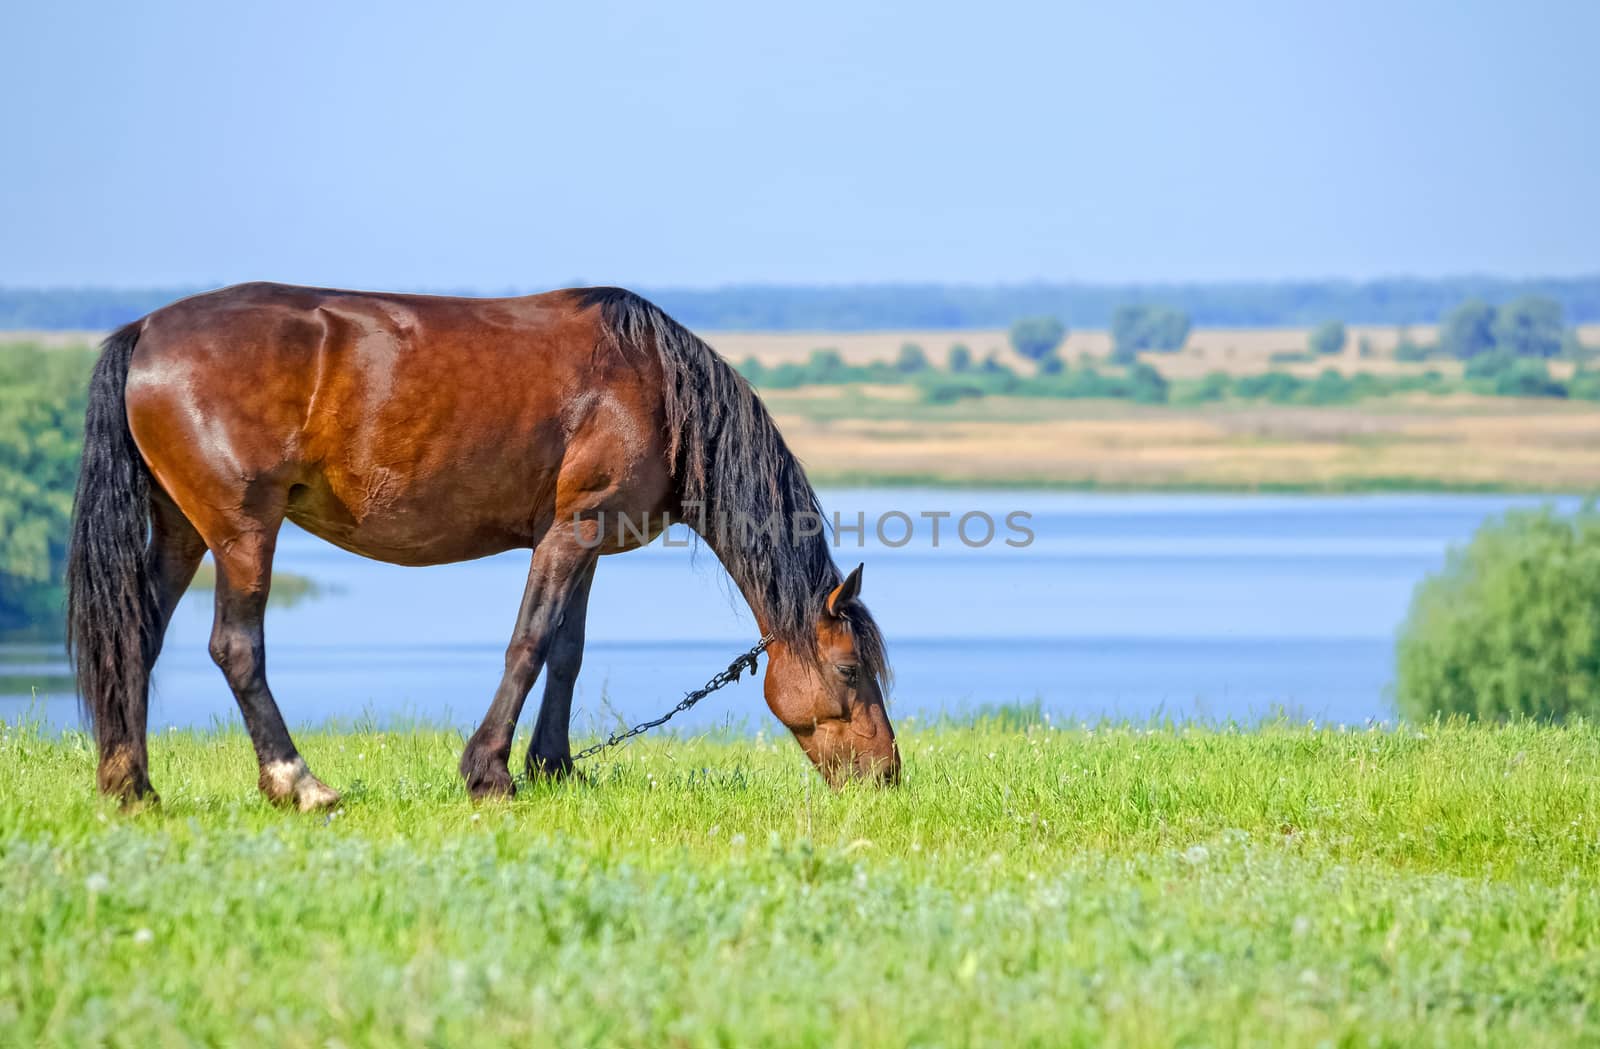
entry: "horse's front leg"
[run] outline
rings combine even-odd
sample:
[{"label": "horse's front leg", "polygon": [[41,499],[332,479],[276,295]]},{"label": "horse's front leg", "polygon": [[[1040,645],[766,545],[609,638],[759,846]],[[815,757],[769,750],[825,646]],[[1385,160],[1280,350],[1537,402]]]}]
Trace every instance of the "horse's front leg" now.
[{"label": "horse's front leg", "polygon": [[536,547],[513,635],[507,649],[504,674],[484,719],[467,744],[459,768],[473,798],[513,795],[514,788],[507,762],[516,725],[527,696],[544,663],[557,628],[580,586],[584,586],[592,571],[596,551],[582,548],[572,532],[554,528]]},{"label": "horse's front leg", "polygon": [[588,596],[596,567],[592,562],[573,594],[560,621],[556,626],[546,659],[544,691],[527,756],[526,766],[528,777],[563,777],[573,769],[569,736],[573,690],[581,667],[584,644]]}]

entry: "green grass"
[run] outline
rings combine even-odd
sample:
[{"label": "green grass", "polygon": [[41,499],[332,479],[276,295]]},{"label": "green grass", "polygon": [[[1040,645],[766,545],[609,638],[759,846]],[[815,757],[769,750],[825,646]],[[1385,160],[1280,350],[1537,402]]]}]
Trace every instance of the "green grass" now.
[{"label": "green grass", "polygon": [[258,801],[249,746],[239,734],[164,734],[153,741],[153,778],[166,799],[160,809],[127,815],[92,797],[90,746],[11,725],[0,744],[0,1039],[13,1044],[424,1044],[845,1045],[1594,1045],[1600,1025],[1600,731],[1586,725],[1340,731],[1278,725],[1255,731],[1113,728],[1056,730],[1026,709],[961,727],[911,728],[902,735],[908,782],[898,791],[825,791],[788,740],[649,740],[593,767],[590,782],[528,788],[513,802],[472,806],[454,776],[460,736],[436,731],[309,733],[300,742],[314,769],[347,796],[334,818],[277,812]]}]

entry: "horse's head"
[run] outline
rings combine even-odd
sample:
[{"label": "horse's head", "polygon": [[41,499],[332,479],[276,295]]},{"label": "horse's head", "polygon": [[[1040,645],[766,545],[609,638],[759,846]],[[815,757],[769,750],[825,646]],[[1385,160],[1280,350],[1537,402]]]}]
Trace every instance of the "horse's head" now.
[{"label": "horse's head", "polygon": [[899,782],[900,758],[885,706],[884,685],[887,670],[881,639],[871,618],[859,601],[862,570],[860,565],[825,597],[815,623],[816,646],[808,652],[779,640],[771,645],[764,689],[767,704],[780,721],[793,732],[804,751],[831,785],[856,777],[891,784]]}]

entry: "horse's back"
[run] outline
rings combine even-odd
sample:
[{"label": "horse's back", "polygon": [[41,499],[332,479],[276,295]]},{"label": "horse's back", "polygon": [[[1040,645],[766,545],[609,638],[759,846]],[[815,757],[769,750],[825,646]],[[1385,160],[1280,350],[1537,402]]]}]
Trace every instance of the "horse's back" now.
[{"label": "horse's back", "polygon": [[[575,437],[593,429],[596,412],[610,413],[612,427],[649,433],[659,393],[635,366],[604,359],[596,318],[565,291],[503,300],[344,291],[249,283],[179,301],[147,317],[130,372],[127,401],[134,437],[159,481],[181,503],[283,497],[287,516],[331,541],[385,560],[420,563],[466,558],[531,541],[548,522]],[[643,444],[615,454],[650,457],[656,451]],[[634,468],[624,461],[613,465],[618,474]]]}]

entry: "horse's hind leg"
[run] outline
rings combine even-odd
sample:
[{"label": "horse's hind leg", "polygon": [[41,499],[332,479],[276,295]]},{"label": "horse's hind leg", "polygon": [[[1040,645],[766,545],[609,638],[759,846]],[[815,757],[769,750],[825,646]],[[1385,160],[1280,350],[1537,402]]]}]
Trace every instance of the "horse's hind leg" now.
[{"label": "horse's hind leg", "polygon": [[217,566],[215,616],[210,651],[233,691],[259,760],[259,788],[270,800],[306,811],[336,804],[340,796],[313,775],[295,747],[266,681],[264,623],[276,537],[282,517],[281,504],[270,511],[262,510],[224,530],[208,529],[207,539]]},{"label": "horse's hind leg", "polygon": [[527,773],[530,779],[541,776],[559,777],[571,772],[572,762],[569,735],[573,690],[582,665],[588,597],[596,566],[591,564],[574,591],[556,628],[545,663],[545,687],[526,761]]},{"label": "horse's hind leg", "polygon": [[514,633],[506,653],[505,671],[487,714],[465,748],[459,767],[472,797],[509,796],[515,792],[507,764],[513,735],[528,693],[544,662],[557,628],[581,582],[587,579],[596,553],[579,545],[572,532],[553,528],[535,550]]},{"label": "horse's hind leg", "polygon": [[147,650],[146,672],[141,687],[128,697],[126,738],[102,740],[97,780],[101,790],[107,794],[131,799],[157,800],[148,777],[147,731],[149,674],[159,653],[169,620],[205,554],[205,544],[195,529],[165,494],[156,489],[151,498],[151,533],[145,556],[146,571],[154,586],[157,616]]}]

